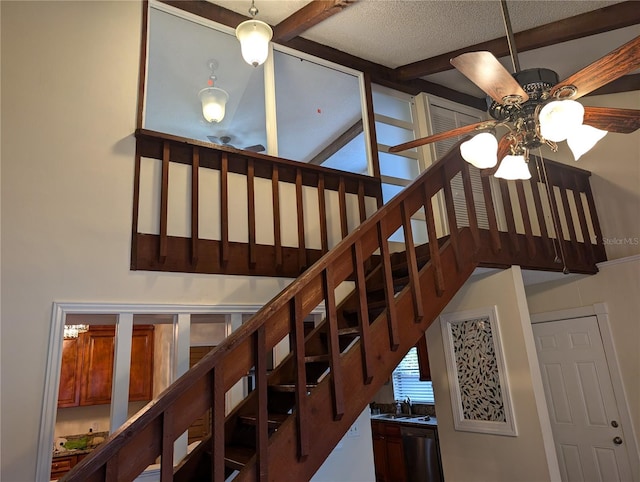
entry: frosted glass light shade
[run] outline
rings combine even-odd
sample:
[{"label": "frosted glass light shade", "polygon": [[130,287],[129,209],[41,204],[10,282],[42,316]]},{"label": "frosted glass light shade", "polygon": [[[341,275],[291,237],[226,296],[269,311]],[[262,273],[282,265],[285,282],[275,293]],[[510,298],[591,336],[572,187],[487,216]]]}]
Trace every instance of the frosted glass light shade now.
[{"label": "frosted glass light shade", "polygon": [[273,32],[270,26],[264,22],[252,19],[243,22],[238,25],[236,29],[236,36],[240,42],[242,55],[244,59],[247,63],[256,67],[264,63],[268,57],[269,49],[269,42],[272,38]]},{"label": "frosted glass light shade", "polygon": [[501,165],[494,175],[495,177],[510,180],[526,180],[531,178],[531,174],[529,170],[528,166],[523,155],[507,155],[502,161]]},{"label": "frosted glass light shade", "polygon": [[208,87],[200,91],[199,96],[202,103],[202,107],[203,115],[208,122],[215,123],[222,121],[225,115],[225,109],[229,96],[227,92],[222,89],[215,87]]},{"label": "frosted glass light shade", "polygon": [[607,131],[603,130],[587,125],[582,124],[579,128],[572,132],[567,139],[567,143],[573,154],[576,161],[584,154],[594,147],[596,143],[604,137],[607,133]]},{"label": "frosted glass light shade", "polygon": [[463,159],[478,168],[483,169],[494,167],[497,163],[497,156],[498,142],[495,136],[487,131],[476,135],[469,140],[461,144],[460,151]]},{"label": "frosted glass light shade", "polygon": [[565,141],[569,135],[582,124],[584,115],[584,107],[579,102],[571,100],[551,101],[543,107],[539,114],[540,132],[543,138],[555,142]]}]

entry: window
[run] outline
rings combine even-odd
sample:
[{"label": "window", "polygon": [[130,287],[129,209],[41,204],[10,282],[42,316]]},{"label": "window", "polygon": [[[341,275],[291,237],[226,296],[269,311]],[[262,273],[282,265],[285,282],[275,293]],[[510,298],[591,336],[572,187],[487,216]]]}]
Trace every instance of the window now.
[{"label": "window", "polygon": [[392,376],[393,382],[394,398],[397,400],[403,400],[409,397],[412,402],[427,403],[435,403],[431,381],[420,381],[419,376],[419,371],[417,349],[413,346],[394,371]]}]

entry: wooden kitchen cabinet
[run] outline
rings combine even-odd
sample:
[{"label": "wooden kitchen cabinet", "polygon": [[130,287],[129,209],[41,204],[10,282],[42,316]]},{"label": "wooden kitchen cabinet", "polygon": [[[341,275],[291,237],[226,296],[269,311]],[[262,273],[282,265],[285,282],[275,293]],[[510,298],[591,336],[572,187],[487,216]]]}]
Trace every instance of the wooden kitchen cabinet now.
[{"label": "wooden kitchen cabinet", "polygon": [[71,455],[53,458],[51,468],[51,480],[56,480],[60,478],[68,472],[84,458],[88,454],[82,454],[78,455]]},{"label": "wooden kitchen cabinet", "polygon": [[[110,403],[112,387],[115,344],[115,326],[98,326],[92,325],[88,331],[71,340],[64,340],[58,407],[84,406],[106,404]],[[153,325],[138,325],[133,327],[129,397],[129,401],[143,401],[152,399],[153,361]]]},{"label": "wooden kitchen cabinet", "polygon": [[392,423],[376,421],[372,421],[372,428],[373,446],[376,482],[406,482],[406,476],[401,434],[399,425]]}]

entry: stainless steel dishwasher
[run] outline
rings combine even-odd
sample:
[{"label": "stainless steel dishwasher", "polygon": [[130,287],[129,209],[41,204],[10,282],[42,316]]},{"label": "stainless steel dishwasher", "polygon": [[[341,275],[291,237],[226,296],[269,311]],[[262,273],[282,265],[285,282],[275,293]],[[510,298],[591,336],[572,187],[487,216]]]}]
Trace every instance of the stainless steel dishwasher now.
[{"label": "stainless steel dishwasher", "polygon": [[436,429],[426,428],[420,428],[412,426],[402,426],[401,431],[405,462],[406,473],[408,482],[439,482],[443,481],[439,452],[437,433]]}]

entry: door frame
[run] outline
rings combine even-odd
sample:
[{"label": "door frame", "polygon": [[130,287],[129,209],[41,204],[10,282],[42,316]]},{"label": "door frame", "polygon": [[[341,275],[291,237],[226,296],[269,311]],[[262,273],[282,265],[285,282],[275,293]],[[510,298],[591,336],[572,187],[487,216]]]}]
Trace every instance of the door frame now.
[{"label": "door frame", "polygon": [[633,479],[640,480],[640,455],[638,451],[638,442],[631,418],[625,389],[622,378],[616,350],[611,330],[608,307],[606,303],[595,303],[595,304],[577,308],[530,314],[531,324],[595,316],[602,341],[608,369],[610,375],[619,416],[630,462]]}]

